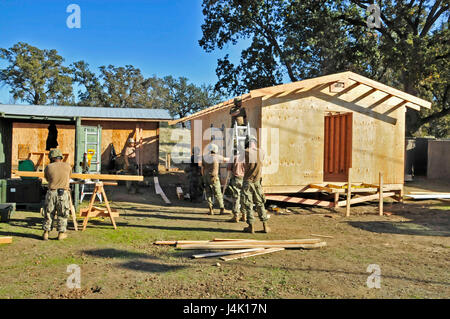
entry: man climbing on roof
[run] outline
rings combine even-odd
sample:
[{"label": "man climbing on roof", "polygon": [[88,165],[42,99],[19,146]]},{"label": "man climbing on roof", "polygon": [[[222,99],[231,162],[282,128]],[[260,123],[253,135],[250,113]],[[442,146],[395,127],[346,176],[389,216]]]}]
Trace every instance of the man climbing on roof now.
[{"label": "man climbing on roof", "polygon": [[231,125],[232,129],[235,125],[242,126],[243,126],[247,125],[247,121],[246,112],[244,107],[242,107],[242,98],[237,96],[234,100],[234,104],[232,108],[231,106],[230,112],[231,118]]},{"label": "man climbing on roof", "polygon": [[44,216],[43,229],[43,240],[48,240],[49,233],[53,228],[53,222],[57,221],[58,241],[66,238],[67,219],[70,213],[70,206],[71,204],[69,183],[72,170],[71,166],[67,163],[62,161],[63,155],[59,149],[52,149],[49,153],[50,164],[44,169],[44,176],[48,183],[48,190],[45,199],[43,212]]},{"label": "man climbing on roof", "polygon": [[244,228],[244,232],[253,233],[255,232],[254,227],[254,220],[253,208],[254,206],[263,224],[263,231],[267,234],[270,230],[267,224],[268,219],[265,207],[265,198],[261,183],[262,162],[264,158],[264,154],[257,146],[257,141],[256,137],[252,135],[246,139],[246,143],[243,184],[241,195],[242,197],[241,201],[243,206],[243,209],[246,214],[248,227]]},{"label": "man climbing on roof", "polygon": [[216,144],[209,144],[209,153],[205,154],[202,163],[204,183],[209,207],[209,214],[214,216],[213,207],[214,202],[213,199],[213,194],[217,200],[219,204],[220,211],[220,215],[226,215],[223,199],[219,177],[219,164],[224,162],[228,162],[230,159],[222,156],[218,154],[219,148]]}]

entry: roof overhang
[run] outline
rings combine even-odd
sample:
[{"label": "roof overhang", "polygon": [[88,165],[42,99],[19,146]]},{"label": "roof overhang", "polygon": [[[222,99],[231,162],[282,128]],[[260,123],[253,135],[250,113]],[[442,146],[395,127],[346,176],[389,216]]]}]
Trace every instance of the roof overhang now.
[{"label": "roof overhang", "polygon": [[[241,96],[243,101],[255,98],[267,99],[284,97],[289,95],[298,94],[328,84],[344,81],[350,81],[354,83],[344,90],[348,92],[360,85],[370,86],[371,90],[364,95],[366,96],[377,91],[383,92],[387,94],[380,103],[385,101],[392,97],[396,97],[402,100],[395,107],[405,106],[419,111],[422,107],[430,110],[432,103],[423,99],[417,97],[384,84],[352,72],[348,71],[339,73],[318,77],[295,82],[269,87],[253,90],[246,94]],[[189,116],[180,119],[169,121],[170,125],[188,121],[225,108],[233,104],[234,98],[195,113]]]}]

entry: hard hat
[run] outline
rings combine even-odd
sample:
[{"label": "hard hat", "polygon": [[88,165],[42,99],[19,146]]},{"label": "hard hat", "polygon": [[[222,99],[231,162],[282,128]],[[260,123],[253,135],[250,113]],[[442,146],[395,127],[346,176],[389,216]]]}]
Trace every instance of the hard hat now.
[{"label": "hard hat", "polygon": [[250,142],[251,141],[257,142],[257,140],[256,136],[252,135],[248,136],[247,137],[246,139],[248,139],[246,140]]},{"label": "hard hat", "polygon": [[49,152],[49,156],[48,156],[50,159],[58,157],[63,157],[62,152],[58,149],[54,149]]},{"label": "hard hat", "polygon": [[235,97],[234,100],[235,107],[237,105],[240,105],[242,101],[242,98],[240,97]]},{"label": "hard hat", "polygon": [[219,149],[219,147],[218,146],[214,144],[210,144],[209,147],[209,151],[214,153],[218,153]]},{"label": "hard hat", "polygon": [[135,143],[134,139],[132,138],[128,138],[127,143]]}]

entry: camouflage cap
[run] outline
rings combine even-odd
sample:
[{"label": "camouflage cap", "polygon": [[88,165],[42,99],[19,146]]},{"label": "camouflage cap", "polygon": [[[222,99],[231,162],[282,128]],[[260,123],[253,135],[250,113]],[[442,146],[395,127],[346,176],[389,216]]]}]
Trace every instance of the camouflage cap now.
[{"label": "camouflage cap", "polygon": [[50,151],[49,154],[49,158],[63,157],[62,152],[58,149],[54,149]]}]

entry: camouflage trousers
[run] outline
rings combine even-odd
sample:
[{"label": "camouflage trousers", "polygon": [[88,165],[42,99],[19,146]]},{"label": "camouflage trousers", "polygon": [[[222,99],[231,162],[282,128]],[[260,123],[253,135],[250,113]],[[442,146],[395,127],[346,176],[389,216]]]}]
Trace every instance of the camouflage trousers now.
[{"label": "camouflage trousers", "polygon": [[56,222],[58,232],[66,232],[67,224],[67,219],[70,213],[70,195],[69,191],[65,190],[62,196],[58,196],[58,190],[48,190],[46,194],[44,208],[43,213],[44,215],[43,230],[47,231],[51,231],[54,227],[54,223]]},{"label": "camouflage trousers", "polygon": [[220,181],[218,177],[211,179],[211,177],[207,176],[205,176],[205,186],[207,201],[210,207],[213,207],[214,202],[213,199],[213,194],[217,200],[219,204],[219,208],[224,208],[223,195],[222,193]]},{"label": "camouflage trousers", "polygon": [[233,201],[233,205],[232,212],[234,216],[239,216],[242,210],[241,207],[242,207],[241,202],[241,192],[243,184],[243,178],[241,177],[233,176],[230,181],[229,186],[228,186],[232,194]]},{"label": "camouflage trousers", "polygon": [[241,196],[242,210],[247,216],[247,223],[250,225],[254,223],[254,206],[257,213],[258,213],[259,219],[263,222],[267,221],[267,216],[264,204],[265,204],[265,197],[260,182],[256,182],[244,181],[243,184]]}]

